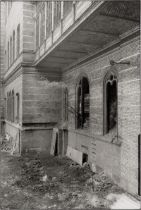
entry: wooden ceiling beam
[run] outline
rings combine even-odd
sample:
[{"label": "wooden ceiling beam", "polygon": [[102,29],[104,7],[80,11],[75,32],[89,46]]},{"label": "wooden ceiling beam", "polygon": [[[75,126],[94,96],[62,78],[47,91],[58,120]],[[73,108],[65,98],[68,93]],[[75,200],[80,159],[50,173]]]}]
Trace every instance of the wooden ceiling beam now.
[{"label": "wooden ceiling beam", "polygon": [[87,47],[90,48],[88,47],[93,48],[96,46],[96,47],[98,46],[91,43],[82,42],[74,41],[68,41],[68,43],[78,45],[83,47]]},{"label": "wooden ceiling beam", "polygon": [[71,57],[66,57],[64,56],[65,57],[61,56],[57,55],[59,56],[53,55],[51,55],[50,58],[64,59],[66,60],[66,59],[71,61],[72,60],[76,60],[78,58],[74,57],[76,58],[69,56]]},{"label": "wooden ceiling beam", "polygon": [[62,62],[64,61],[58,61],[60,60],[55,61],[55,57],[54,59],[51,59],[50,57],[46,60],[46,64],[51,63],[56,64],[60,64],[64,65],[70,63],[66,61]]},{"label": "wooden ceiling beam", "polygon": [[[109,18],[114,19],[118,19],[116,20],[120,19],[118,20],[124,20],[130,22],[138,23],[141,21],[133,19],[132,18],[122,17],[111,15],[109,15],[105,13],[100,13],[100,16],[106,18],[104,17],[111,19]],[[110,23],[109,22],[109,24],[110,24]]]},{"label": "wooden ceiling beam", "polygon": [[99,34],[103,35],[117,38],[119,35],[120,34],[118,34],[107,32],[94,30],[84,29],[78,31],[81,33],[83,33],[87,35],[95,35]]},{"label": "wooden ceiling beam", "polygon": [[57,51],[68,53],[80,54],[84,55],[85,54],[86,56],[87,52],[83,51],[71,50],[60,49],[56,51],[59,52]]}]

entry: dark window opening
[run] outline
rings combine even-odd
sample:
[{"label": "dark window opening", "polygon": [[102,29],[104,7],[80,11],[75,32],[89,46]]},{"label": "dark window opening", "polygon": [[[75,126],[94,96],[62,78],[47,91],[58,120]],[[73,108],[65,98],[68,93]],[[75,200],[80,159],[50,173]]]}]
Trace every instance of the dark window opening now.
[{"label": "dark window opening", "polygon": [[12,63],[12,36],[10,39],[10,66]]},{"label": "dark window opening", "polygon": [[104,128],[105,126],[104,134],[111,132],[109,131],[115,128],[117,124],[117,78],[112,72],[106,79],[104,86],[105,95],[104,106],[105,108],[104,113],[105,111],[104,118],[105,118],[104,123],[105,123]]},{"label": "dark window opening", "polygon": [[7,55],[8,53],[7,58],[7,62],[9,68],[10,65],[10,60],[9,62],[10,56],[9,57],[10,53],[10,50],[9,43],[8,41],[8,46]]},{"label": "dark window opening", "polygon": [[65,89],[64,94],[64,121],[68,121],[68,91],[69,90]]},{"label": "dark window opening", "polygon": [[12,111],[11,114],[11,121],[14,122],[14,91],[12,91],[12,96],[11,101],[12,99],[11,104],[12,106],[11,107]]},{"label": "dark window opening", "polygon": [[17,30],[17,57],[19,55],[20,51],[20,25],[18,25]]},{"label": "dark window opening", "polygon": [[15,59],[15,30],[13,33],[13,62]]},{"label": "dark window opening", "polygon": [[85,77],[84,77],[80,80],[77,90],[77,128],[87,128],[89,125],[89,83],[87,78]]},{"label": "dark window opening", "polygon": [[56,133],[56,137],[55,146],[54,155],[57,156],[58,154],[58,133]]},{"label": "dark window opening", "polygon": [[83,152],[82,161],[82,165],[87,162],[88,162],[88,154],[84,153]]},{"label": "dark window opening", "polygon": [[17,103],[17,111],[16,115],[17,113],[16,120],[18,123],[19,121],[20,112],[19,114],[20,107],[20,97],[19,93],[16,93],[16,95],[17,101],[16,99]]}]

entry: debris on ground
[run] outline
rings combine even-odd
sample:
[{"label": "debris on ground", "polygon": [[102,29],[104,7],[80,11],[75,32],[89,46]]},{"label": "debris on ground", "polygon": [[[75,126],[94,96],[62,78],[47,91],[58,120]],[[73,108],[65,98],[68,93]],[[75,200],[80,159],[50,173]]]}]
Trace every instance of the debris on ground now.
[{"label": "debris on ground", "polygon": [[114,201],[108,197],[109,193],[117,193],[122,194],[124,191],[116,185],[105,175],[103,171],[92,172],[90,166],[87,162],[81,166],[73,161],[66,157],[58,157],[43,155],[29,155],[21,157],[8,156],[7,153],[0,163],[0,167],[4,169],[0,171],[0,209],[19,209],[41,209],[66,208],[91,209],[95,207],[103,208],[104,207],[109,208],[111,204],[112,206]]}]

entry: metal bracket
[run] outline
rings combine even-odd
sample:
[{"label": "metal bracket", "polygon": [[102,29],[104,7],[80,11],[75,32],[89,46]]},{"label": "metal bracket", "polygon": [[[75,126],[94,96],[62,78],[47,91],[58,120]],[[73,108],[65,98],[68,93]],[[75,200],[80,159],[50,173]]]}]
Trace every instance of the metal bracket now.
[{"label": "metal bracket", "polygon": [[112,66],[116,64],[122,64],[125,65],[123,64],[130,65],[130,61],[121,61],[117,62],[113,60],[110,60],[110,65],[112,65]]}]

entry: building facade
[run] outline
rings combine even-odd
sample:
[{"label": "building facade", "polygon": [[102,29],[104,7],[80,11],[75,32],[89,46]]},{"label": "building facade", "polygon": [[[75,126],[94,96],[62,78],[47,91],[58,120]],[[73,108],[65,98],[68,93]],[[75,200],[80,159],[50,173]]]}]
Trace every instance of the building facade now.
[{"label": "building facade", "polygon": [[35,2],[0,2],[4,11],[3,15],[4,19],[1,25],[3,33],[4,46],[2,51],[3,55],[3,68],[1,93],[1,100],[3,101],[1,127],[1,132],[5,133],[8,137],[12,139],[16,152],[22,153],[34,150],[50,152],[55,127],[62,130],[56,150],[56,154],[65,149],[65,153],[70,157],[81,164],[88,160],[91,166],[98,166],[104,169],[105,173],[111,177],[115,182],[131,193],[138,194],[140,186],[139,177],[140,164],[139,159],[139,146],[138,141],[140,133],[140,19],[140,1],[116,1],[57,1]]}]

